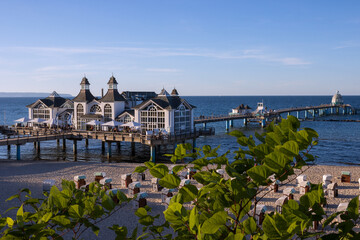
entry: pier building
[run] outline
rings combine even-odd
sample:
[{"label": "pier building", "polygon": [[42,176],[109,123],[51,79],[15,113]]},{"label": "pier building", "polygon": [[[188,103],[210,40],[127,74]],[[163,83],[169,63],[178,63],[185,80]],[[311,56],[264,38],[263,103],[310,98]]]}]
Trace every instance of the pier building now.
[{"label": "pier building", "polygon": [[331,101],[331,105],[335,106],[339,105],[343,105],[344,103],[344,102],[340,93],[339,92],[338,90],[336,93],[337,94],[334,94]]},{"label": "pier building", "polygon": [[45,99],[39,99],[35,103],[28,105],[30,119],[37,118],[48,120],[53,124],[61,126],[67,125],[71,125],[77,130],[86,130],[88,126],[85,124],[93,120],[106,122],[114,120],[123,123],[136,122],[142,125],[142,130],[149,131],[157,130],[164,131],[168,133],[191,133],[194,129],[194,115],[193,111],[195,107],[180,97],[178,91],[174,88],[170,94],[163,88],[158,95],[154,92],[124,91],[120,94],[118,90],[118,83],[115,77],[111,76],[107,84],[108,89],[105,95],[102,94],[101,98],[97,98],[91,93],[89,80],[85,77],[83,77],[80,84],[81,88],[77,96],[72,100],[61,97],[55,92]]},{"label": "pier building", "polygon": [[57,123],[61,125],[64,124],[70,123],[71,117],[73,113],[73,107],[74,109],[73,101],[69,99],[66,99],[60,96],[54,91],[48,97],[43,99],[39,99],[33,103],[26,106],[29,112],[29,119],[39,118],[46,120],[55,124]]},{"label": "pier building", "polygon": [[138,122],[142,124],[142,128],[146,130],[165,129],[169,133],[191,133],[194,129],[194,115],[193,111],[195,107],[187,102],[185,99],[180,98],[178,93],[176,89],[174,88],[171,95],[164,89],[155,97],[148,100],[134,107],[135,113],[135,122]]}]

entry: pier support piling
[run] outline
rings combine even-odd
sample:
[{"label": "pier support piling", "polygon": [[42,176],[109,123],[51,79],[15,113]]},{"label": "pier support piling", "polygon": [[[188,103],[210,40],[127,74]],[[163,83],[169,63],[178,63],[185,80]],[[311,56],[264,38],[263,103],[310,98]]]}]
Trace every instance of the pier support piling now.
[{"label": "pier support piling", "polygon": [[261,121],[261,127],[264,128],[266,127],[266,121],[267,120],[263,119]]},{"label": "pier support piling", "polygon": [[106,142],[102,141],[101,150],[102,148],[102,153],[106,152],[105,151],[105,143]]},{"label": "pier support piling", "polygon": [[298,110],[296,113],[297,118],[299,119],[300,115]]},{"label": "pier support piling", "polygon": [[192,143],[193,153],[197,152],[196,151],[195,149],[196,147],[196,138],[193,138],[193,145]]},{"label": "pier support piling", "polygon": [[225,121],[226,123],[226,131],[229,131],[229,120]]},{"label": "pier support piling", "polygon": [[135,156],[135,142],[131,142],[131,156]]},{"label": "pier support piling", "polygon": [[77,140],[73,140],[73,154],[76,155],[77,155]]},{"label": "pier support piling", "polygon": [[7,150],[10,151],[11,151],[11,145],[7,145]]},{"label": "pier support piling", "polygon": [[40,144],[39,140],[36,144],[36,150],[37,154],[40,154]]},{"label": "pier support piling", "polygon": [[155,146],[150,146],[150,158],[152,162],[155,162],[156,160],[156,150]]},{"label": "pier support piling", "polygon": [[247,126],[247,118],[244,118],[244,126]]},{"label": "pier support piling", "polygon": [[60,144],[60,140],[58,139],[55,141],[57,142],[57,146],[61,145]]},{"label": "pier support piling", "polygon": [[306,109],[304,113],[304,118],[307,119],[308,117],[308,111]]},{"label": "pier support piling", "polygon": [[229,123],[230,128],[233,128],[234,124],[233,125],[233,120],[230,120]]},{"label": "pier support piling", "polygon": [[34,148],[36,149],[37,143],[36,145],[37,142],[32,143],[34,144]]},{"label": "pier support piling", "polygon": [[117,151],[120,152],[121,150],[121,142],[117,142]]},{"label": "pier support piling", "polygon": [[62,140],[62,148],[64,152],[66,149],[66,140],[64,137]]},{"label": "pier support piling", "polygon": [[85,140],[85,147],[87,148],[89,144],[89,142],[87,138]]},{"label": "pier support piling", "polygon": [[203,129],[206,129],[207,124],[205,123],[203,123]]},{"label": "pier support piling", "polygon": [[17,155],[16,159],[19,160],[21,159],[20,145],[18,143],[16,146],[16,152],[17,154],[16,157]]},{"label": "pier support piling", "polygon": [[109,140],[108,144],[108,148],[107,157],[110,158],[111,158],[112,154],[111,149],[111,143]]}]

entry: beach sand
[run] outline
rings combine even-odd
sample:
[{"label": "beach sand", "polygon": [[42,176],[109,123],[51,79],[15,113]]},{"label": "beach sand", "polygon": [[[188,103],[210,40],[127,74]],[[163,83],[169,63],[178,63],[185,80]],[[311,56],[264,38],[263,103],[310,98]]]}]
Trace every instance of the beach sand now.
[{"label": "beach sand", "polygon": [[[7,202],[4,201],[12,195],[16,194],[22,188],[29,188],[32,192],[33,197],[42,197],[42,184],[45,179],[54,179],[56,182],[56,186],[60,187],[61,179],[72,180],[75,175],[87,175],[87,183],[93,182],[94,172],[105,172],[108,177],[112,178],[113,188],[120,188],[120,175],[133,172],[136,166],[142,165],[137,163],[94,163],[82,162],[20,161],[1,161],[0,166],[0,212],[2,216],[13,215],[14,211],[4,214],[4,211],[13,206],[18,205],[18,201],[14,200]],[[323,174],[331,174],[334,181],[338,183],[339,195],[337,198],[327,198],[328,205],[325,209],[329,215],[336,210],[339,203],[344,202],[348,202],[353,198],[359,195],[359,189],[360,167],[348,166],[330,166],[316,165],[311,167],[303,173],[311,183],[321,183]],[[138,224],[138,217],[136,217],[131,203],[129,203],[118,212],[98,225],[101,229],[98,239],[114,239],[115,235],[108,227],[117,224],[121,226],[127,226],[130,233]],[[141,191],[145,191],[149,193],[148,204],[152,209],[151,215],[161,214],[165,208],[164,204],[161,204],[161,198],[160,193],[151,192],[151,175],[146,171],[146,180],[142,182]],[[262,199],[262,204],[266,205],[268,211],[274,211],[275,207],[275,201],[283,195],[282,190],[287,187],[294,187],[297,191],[294,195],[295,201],[300,199],[299,188],[297,188],[294,180],[286,185],[280,185],[278,193],[271,192]],[[351,183],[340,183],[340,177],[341,171],[351,171]],[[96,237],[90,230],[81,236],[86,239],[95,239]],[[161,223],[164,219],[162,215],[159,220]],[[123,193],[128,193],[125,189]]]}]

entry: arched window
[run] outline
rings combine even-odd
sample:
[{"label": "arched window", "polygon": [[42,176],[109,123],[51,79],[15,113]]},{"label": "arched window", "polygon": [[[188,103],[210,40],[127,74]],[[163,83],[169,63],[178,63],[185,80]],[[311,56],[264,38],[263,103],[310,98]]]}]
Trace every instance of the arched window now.
[{"label": "arched window", "polygon": [[94,105],[90,108],[90,112],[93,113],[101,113],[101,107],[98,105]]},{"label": "arched window", "polygon": [[131,116],[127,115],[124,117],[124,121],[123,122],[125,123],[133,121],[132,120]]},{"label": "arched window", "polygon": [[33,118],[37,118],[46,119],[46,120],[50,119],[50,110],[46,108],[46,106],[40,103],[41,104],[39,104],[33,108]]},{"label": "arched window", "polygon": [[76,115],[77,125],[77,129],[81,129],[82,124],[81,123],[81,116],[85,115],[84,114],[84,108],[82,104],[78,104],[76,108]]},{"label": "arched window", "polygon": [[191,127],[190,110],[185,107],[184,105],[180,105],[177,109],[174,114],[174,128],[175,132],[186,132],[190,131]]},{"label": "arched window", "polygon": [[112,119],[112,108],[110,104],[106,104],[104,107],[104,119],[107,123],[107,121],[111,121]]},{"label": "arched window", "polygon": [[154,105],[150,105],[148,108],[141,111],[141,123],[145,128],[147,130],[160,129],[164,129],[165,127],[165,113],[163,110],[159,109],[155,106]]}]

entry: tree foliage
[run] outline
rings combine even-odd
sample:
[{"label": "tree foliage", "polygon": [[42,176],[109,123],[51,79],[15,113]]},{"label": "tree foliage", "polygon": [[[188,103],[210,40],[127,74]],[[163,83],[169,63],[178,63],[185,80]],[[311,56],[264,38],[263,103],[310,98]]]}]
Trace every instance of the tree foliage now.
[{"label": "tree foliage", "polygon": [[[116,225],[110,227],[119,239],[200,239],[204,240],[221,239],[231,240],[252,239],[305,239],[318,236],[324,239],[360,239],[360,235],[354,229],[359,220],[359,197],[352,199],[346,211],[327,216],[323,208],[326,201],[321,184],[312,186],[310,191],[301,197],[299,201],[290,200],[282,207],[282,213],[274,212],[265,215],[261,225],[255,210],[260,201],[270,192],[269,187],[276,179],[285,184],[296,178],[295,169],[302,169],[317,158],[310,154],[310,150],[317,144],[318,134],[311,128],[300,128],[300,122],[294,117],[290,116],[277,124],[271,123],[263,134],[255,133],[255,136],[245,136],[241,131],[234,131],[230,133],[240,145],[232,161],[228,160],[229,151],[221,155],[217,153],[218,148],[207,146],[193,150],[190,144],[179,144],[174,154],[168,155],[173,163],[182,162],[170,170],[166,164],[156,164],[150,161],[136,168],[135,172],[149,171],[151,175],[159,179],[159,184],[170,189],[177,189],[177,193],[172,198],[168,207],[164,212],[165,222],[158,224],[159,215],[152,216],[150,207],[140,208],[135,213],[142,228],[140,236],[137,228],[129,234],[127,228]],[[79,227],[90,228],[97,234],[99,230],[96,226],[97,221],[117,210],[119,205],[114,203],[97,184],[92,184],[88,192],[77,191],[72,183],[64,181],[61,191],[55,187],[51,189],[50,194],[43,200],[31,198],[29,190],[26,199],[18,209],[16,219],[1,218],[2,237],[26,238],[57,237],[61,238],[62,233]],[[197,170],[194,178],[201,186],[190,184],[181,186],[181,173],[191,168]],[[322,222],[321,230],[315,232],[312,228],[314,222]],[[129,201],[123,194],[118,193],[119,203]],[[74,232],[74,239],[81,235],[81,230]],[[218,169],[223,169],[229,177],[224,177]],[[24,211],[24,206],[33,208],[31,212]],[[195,159],[185,164],[184,159]],[[333,221],[338,217],[343,221]],[[9,199],[20,197],[15,195]]]}]

